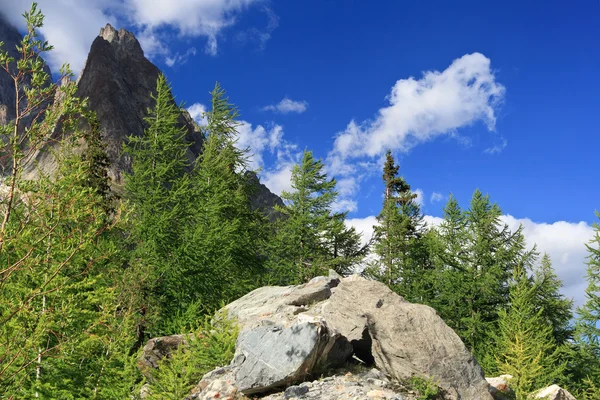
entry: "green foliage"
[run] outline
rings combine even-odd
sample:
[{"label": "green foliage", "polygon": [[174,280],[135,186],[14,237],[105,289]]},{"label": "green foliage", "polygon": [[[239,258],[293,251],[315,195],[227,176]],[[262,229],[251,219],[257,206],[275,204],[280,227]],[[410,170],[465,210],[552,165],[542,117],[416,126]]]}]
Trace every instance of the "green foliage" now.
[{"label": "green foliage", "polygon": [[510,289],[510,309],[500,311],[497,347],[497,368],[500,373],[513,375],[510,384],[515,393],[517,400],[525,400],[535,390],[552,384],[564,373],[565,364],[559,361],[560,352],[553,335],[552,326],[548,324],[543,315],[543,309],[537,309],[535,304],[536,288],[522,268],[516,268],[514,274],[514,283]]},{"label": "green foliage", "polygon": [[534,248],[527,251],[521,227],[513,233],[500,219],[502,212],[496,204],[491,203],[489,197],[477,191],[473,195],[469,210],[461,210],[456,200],[451,197],[444,211],[444,220],[436,233],[431,234],[429,243],[435,269],[433,282],[436,295],[429,304],[435,307],[447,324],[453,328],[477,358],[487,372],[494,371],[494,356],[491,344],[494,340],[494,334],[498,329],[499,311],[507,308],[509,303],[509,283],[515,269],[519,266],[530,269],[537,256]]},{"label": "green foliage", "polygon": [[439,398],[440,394],[439,388],[434,379],[432,378],[424,378],[417,376],[413,376],[407,381],[408,387],[417,392],[418,396],[418,400],[434,400]]},{"label": "green foliage", "polygon": [[189,216],[186,207],[191,195],[188,178],[185,173],[189,163],[186,154],[189,145],[184,141],[185,131],[177,122],[181,111],[173,100],[170,89],[164,76],[160,75],[157,81],[156,93],[151,95],[156,105],[148,111],[148,115],[145,119],[148,125],[142,137],[130,137],[124,149],[132,158],[132,173],[125,176],[125,196],[132,211],[132,224],[128,229],[130,233],[129,240],[132,249],[130,257],[130,267],[126,272],[125,288],[135,300],[134,306],[141,316],[139,332],[143,336],[147,328],[154,335],[160,335],[156,328],[162,315],[169,315],[169,310],[177,309],[181,303],[172,303],[178,288],[170,287],[170,282],[178,280],[179,268],[182,263],[182,234],[181,229]]},{"label": "green foliage", "polygon": [[360,246],[360,236],[354,229],[345,227],[345,213],[332,213],[332,207],[338,195],[335,189],[336,183],[335,179],[328,179],[324,171],[323,161],[315,159],[311,151],[304,151],[302,161],[293,167],[291,182],[293,191],[281,193],[286,206],[277,209],[284,216],[280,219],[275,240],[270,253],[271,274],[276,282],[283,284],[303,283],[310,278],[327,273],[330,267],[341,273],[348,273],[365,255],[367,249]]},{"label": "green foliage", "polygon": [[191,334],[186,346],[180,346],[172,356],[161,361],[158,368],[152,372],[152,378],[149,383],[148,387],[150,394],[150,399],[165,400],[179,400],[187,396],[203,375],[217,367],[228,365],[233,358],[238,332],[237,321],[228,319],[225,312],[220,312],[212,319],[208,316],[204,317],[196,330]]},{"label": "green foliage", "polygon": [[[594,236],[587,247],[589,253],[588,258],[586,279],[588,284],[585,292],[586,302],[577,309],[577,317],[575,323],[575,338],[572,361],[570,368],[579,393],[598,393],[597,382],[600,382],[600,226],[597,222],[594,226]],[[600,218],[600,212],[595,214]],[[589,385],[595,381],[596,385]]]},{"label": "green foliage", "polygon": [[[86,118],[92,118],[84,100],[75,98],[76,85],[54,85],[44,69],[40,54],[52,48],[37,37],[37,29],[42,26],[43,16],[34,3],[30,11],[24,14],[28,28],[19,49],[22,59],[12,60],[6,52],[0,52],[1,67],[14,79],[18,106],[10,124],[0,129],[1,157],[10,165],[4,194],[0,197],[1,224],[0,229],[0,391],[10,399],[41,397],[48,398],[110,398],[103,394],[108,387],[116,394],[112,398],[122,398],[129,391],[118,371],[123,369],[131,329],[128,311],[119,305],[113,281],[115,268],[113,263],[114,249],[107,238],[120,217],[118,211],[108,219],[104,206],[103,189],[89,179],[95,174],[104,174],[100,147],[91,160],[73,150],[83,140],[89,145],[97,132],[85,132]],[[37,180],[25,181],[21,174],[26,167],[32,169],[31,159],[37,151],[47,151],[57,164],[57,170],[50,176],[37,169]],[[63,67],[64,77],[71,77],[68,69]],[[117,395],[114,388],[124,388]]]},{"label": "green foliage", "polygon": [[424,236],[426,231],[419,205],[416,201],[416,196],[404,179],[398,175],[399,167],[395,162],[392,154],[388,150],[383,170],[383,178],[385,186],[383,208],[377,219],[378,223],[374,228],[373,249],[378,259],[367,269],[366,274],[376,279],[386,283],[389,287],[409,300],[423,303],[427,301],[430,295],[429,278],[430,271]]},{"label": "green foliage", "polygon": [[572,339],[573,330],[570,325],[570,321],[573,316],[573,300],[565,298],[560,292],[562,286],[562,282],[557,276],[553,269],[550,257],[545,253],[539,265],[534,267],[533,272],[533,283],[535,288],[533,301],[536,310],[540,312],[543,320],[552,328],[553,335],[555,342],[559,345],[565,344],[568,340]]},{"label": "green foliage", "polygon": [[261,251],[265,246],[264,226],[267,220],[257,211],[252,210],[249,198],[251,188],[250,183],[244,176],[244,172],[247,167],[247,151],[238,149],[236,145],[238,134],[237,110],[229,101],[218,82],[211,94],[212,109],[207,113],[208,124],[202,153],[197,159],[190,178],[192,197],[188,203],[190,217],[184,226],[185,260],[188,269],[179,283],[185,287],[180,292],[194,295],[181,300],[186,302],[201,301],[206,308],[215,309],[223,301],[229,301],[246,293],[257,286],[261,276],[263,261]]}]

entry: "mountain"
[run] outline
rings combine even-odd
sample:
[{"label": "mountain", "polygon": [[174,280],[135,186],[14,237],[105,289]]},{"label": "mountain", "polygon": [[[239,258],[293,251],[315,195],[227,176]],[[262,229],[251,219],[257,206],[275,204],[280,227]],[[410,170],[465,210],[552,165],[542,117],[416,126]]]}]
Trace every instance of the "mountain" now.
[{"label": "mountain", "polygon": [[[77,88],[76,95],[81,98],[87,98],[90,109],[96,112],[100,124],[101,134],[110,163],[109,175],[113,182],[113,189],[119,191],[123,180],[124,172],[131,171],[131,159],[123,153],[123,144],[129,135],[142,136],[147,125],[144,119],[148,109],[155,105],[151,95],[155,90],[157,79],[160,73],[159,68],[146,58],[139,42],[132,33],[124,29],[117,30],[108,23],[93,42],[84,67],[76,82]],[[276,218],[276,214],[273,210],[274,204],[283,204],[280,198],[269,191],[267,187],[261,184],[254,173],[248,173],[248,178],[256,188],[251,199],[252,206],[263,211],[270,218]],[[6,124],[15,111],[15,93],[12,79],[5,72],[0,70],[0,124]],[[186,140],[190,144],[188,156],[191,162],[201,153],[204,137],[199,126],[193,120],[187,111],[183,109],[178,124],[186,129]],[[24,177],[32,179],[37,175],[37,168],[47,172],[53,172],[55,165],[50,152],[41,151],[36,154],[34,162],[24,167]],[[18,58],[15,47],[21,41],[21,34],[0,16],[0,41],[5,42],[4,49],[9,49],[13,57]]]},{"label": "mountain", "polygon": [[[142,136],[146,125],[143,119],[148,111],[155,103],[149,94],[155,91],[156,83],[160,70],[146,58],[138,41],[132,33],[124,29],[118,31],[108,23],[93,42],[85,65],[77,82],[77,96],[89,99],[89,107],[96,112],[101,126],[101,131],[106,147],[107,154],[111,163],[110,175],[114,182],[121,183],[124,171],[129,171],[131,167],[131,160],[122,154],[122,146],[129,135]],[[201,151],[203,136],[199,128],[186,111],[183,111],[179,121],[180,126],[185,127],[187,131],[186,140],[190,143],[189,158],[193,161]]]}]

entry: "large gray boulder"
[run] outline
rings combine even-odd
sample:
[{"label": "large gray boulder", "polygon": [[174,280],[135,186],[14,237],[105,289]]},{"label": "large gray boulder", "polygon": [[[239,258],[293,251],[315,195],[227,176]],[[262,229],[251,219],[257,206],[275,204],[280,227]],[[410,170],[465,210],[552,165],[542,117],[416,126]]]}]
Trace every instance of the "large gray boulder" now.
[{"label": "large gray boulder", "polygon": [[430,307],[409,303],[381,283],[354,276],[342,279],[334,275],[328,278],[320,277],[305,285],[285,287],[264,287],[256,290],[226,306],[229,316],[239,320],[241,330],[232,367],[235,377],[235,386],[244,394],[262,393],[281,387],[299,383],[327,369],[343,366],[352,358],[357,358],[367,365],[374,366],[394,380],[403,381],[415,376],[433,379],[446,393],[446,399],[479,400],[492,400],[481,368],[459,338]]}]

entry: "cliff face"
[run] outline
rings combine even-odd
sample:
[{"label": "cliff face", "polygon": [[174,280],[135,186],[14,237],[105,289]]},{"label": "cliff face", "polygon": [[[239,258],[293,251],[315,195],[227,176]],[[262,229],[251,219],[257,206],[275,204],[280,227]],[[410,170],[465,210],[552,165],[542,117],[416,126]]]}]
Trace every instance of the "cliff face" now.
[{"label": "cliff face", "polygon": [[[9,75],[2,70],[0,70],[0,124],[4,125],[8,123],[11,118],[9,118],[15,114],[15,93],[14,84]],[[1,49],[4,51],[8,51],[9,55],[16,58],[19,56],[15,47],[21,40],[21,36],[17,30],[7,22],[0,13],[0,41],[5,42]]]},{"label": "cliff face", "polygon": [[[92,44],[85,66],[77,82],[78,87],[77,96],[89,99],[89,107],[97,113],[111,166],[110,176],[117,183],[122,183],[123,171],[130,171],[131,160],[122,154],[122,146],[129,135],[141,136],[146,126],[144,119],[148,109],[154,106],[154,101],[150,95],[155,90],[159,69],[146,58],[139,43],[133,34],[123,29],[118,31],[110,25],[106,25]],[[193,161],[201,151],[203,135],[185,111],[180,118],[180,125],[186,127],[187,133],[186,138],[190,144],[189,158]]]}]

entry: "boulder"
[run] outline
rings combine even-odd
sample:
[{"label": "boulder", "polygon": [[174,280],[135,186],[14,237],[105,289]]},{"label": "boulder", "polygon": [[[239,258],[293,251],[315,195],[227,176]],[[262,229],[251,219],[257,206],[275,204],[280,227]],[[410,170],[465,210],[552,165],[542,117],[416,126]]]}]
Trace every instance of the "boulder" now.
[{"label": "boulder", "polygon": [[[374,369],[369,371],[345,372],[339,372],[327,377],[290,386],[278,392],[269,394],[262,400],[284,400],[293,399],[316,400],[335,400],[342,399],[365,400],[415,400],[419,398],[418,394],[400,385],[393,383],[378,370]],[[196,387],[191,395],[185,400],[242,399],[247,399],[238,392],[233,384],[234,378],[231,370],[221,368],[205,375],[200,383]]]},{"label": "boulder", "polygon": [[509,385],[509,381],[513,378],[512,375],[502,375],[498,377],[486,378],[486,380],[490,386],[490,392],[495,400],[505,400],[514,399],[514,392]]},{"label": "boulder", "polygon": [[178,335],[172,335],[170,336],[159,337],[150,339],[143,348],[137,363],[138,367],[146,378],[151,379],[152,370],[157,368],[159,361],[165,358],[169,358],[180,346],[187,345],[190,336]]},{"label": "boulder", "polygon": [[480,367],[475,359],[452,329],[445,324],[432,308],[408,302],[381,283],[354,276],[342,279],[334,276],[314,279],[306,285],[283,287],[262,287],[226,306],[229,317],[237,318],[241,328],[234,361],[235,384],[243,394],[263,393],[281,387],[297,384],[328,369],[345,365],[352,358],[356,358],[366,365],[374,366],[393,379],[402,382],[414,376],[433,379],[446,393],[446,399],[487,400],[492,398]]},{"label": "boulder", "polygon": [[577,399],[566,390],[557,385],[552,385],[538,391],[534,394],[534,398],[538,399],[551,400],[575,400]]}]

